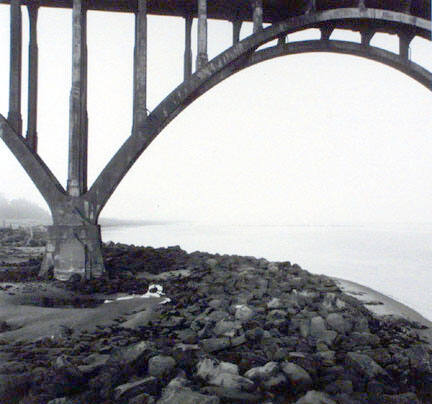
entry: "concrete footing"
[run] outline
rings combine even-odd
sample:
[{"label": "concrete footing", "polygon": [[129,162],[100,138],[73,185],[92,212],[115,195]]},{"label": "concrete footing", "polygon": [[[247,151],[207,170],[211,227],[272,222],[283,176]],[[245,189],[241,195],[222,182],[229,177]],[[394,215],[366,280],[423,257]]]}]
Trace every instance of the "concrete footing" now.
[{"label": "concrete footing", "polygon": [[81,226],[55,225],[48,227],[48,239],[45,256],[42,264],[40,276],[47,276],[53,274],[54,278],[63,281],[67,281],[73,279],[87,280],[100,277],[105,272],[102,255],[100,226],[92,224],[79,225]]}]

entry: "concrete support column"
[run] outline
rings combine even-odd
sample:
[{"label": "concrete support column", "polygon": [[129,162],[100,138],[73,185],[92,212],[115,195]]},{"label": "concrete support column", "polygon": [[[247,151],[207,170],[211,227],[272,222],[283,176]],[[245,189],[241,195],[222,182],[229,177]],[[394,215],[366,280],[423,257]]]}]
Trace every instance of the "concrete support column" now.
[{"label": "concrete support column", "polygon": [[325,40],[327,41],[329,40],[332,33],[334,31],[334,27],[328,26],[322,26],[324,27],[320,27],[321,36],[321,40]]},{"label": "concrete support column", "polygon": [[414,36],[414,35],[407,33],[400,33],[399,35],[398,33],[399,39],[399,55],[404,59],[409,60],[409,46]]},{"label": "concrete support column", "polygon": [[9,98],[9,105],[8,120],[15,132],[20,135],[22,134],[21,98],[21,86],[22,64],[22,17],[20,0],[11,0],[10,5],[10,75]]},{"label": "concrete support column", "polygon": [[55,225],[47,227],[48,233],[46,251],[41,267],[40,276],[44,277],[51,276],[58,280],[67,281],[75,278],[82,281],[102,276],[105,270],[102,255],[100,226],[92,224],[83,223],[82,225]]},{"label": "concrete support column", "polygon": [[288,40],[288,35],[284,36],[282,36],[278,38],[277,44],[278,46],[282,46],[286,44]]},{"label": "concrete support column", "polygon": [[253,16],[253,32],[255,33],[261,30],[262,30],[263,24],[263,11],[262,0],[252,0]]},{"label": "concrete support column", "polygon": [[207,25],[207,0],[198,0],[198,51],[196,65],[196,69],[198,70],[208,62],[207,44],[208,40]]},{"label": "concrete support column", "polygon": [[38,86],[38,53],[37,32],[37,28],[38,6],[33,4],[28,5],[29,23],[29,74],[28,81],[29,79],[28,88],[28,124],[26,138],[29,145],[32,150],[37,151],[37,108]]},{"label": "concrete support column", "polygon": [[362,31],[361,32],[361,44],[364,46],[369,46],[372,39],[375,33],[376,32],[368,30],[364,30]]},{"label": "concrete support column", "polygon": [[67,187],[68,195],[78,197],[87,191],[87,132],[88,128],[87,115],[87,55],[86,32],[86,11],[82,0],[73,0],[73,32],[72,55],[72,87],[70,97],[69,150],[68,175]]},{"label": "concrete support column", "polygon": [[233,45],[234,45],[240,41],[240,34],[241,30],[242,22],[241,20],[236,20],[232,22],[233,26]]},{"label": "concrete support column", "polygon": [[135,20],[135,38],[134,61],[134,78],[133,101],[133,131],[140,127],[146,118],[147,116],[147,106],[146,102],[147,88],[147,0],[138,0],[138,8]]},{"label": "concrete support column", "polygon": [[192,55],[191,42],[192,44],[191,34],[193,21],[193,17],[192,16],[189,16],[185,17],[185,42],[184,65],[184,80],[187,80],[192,74]]}]

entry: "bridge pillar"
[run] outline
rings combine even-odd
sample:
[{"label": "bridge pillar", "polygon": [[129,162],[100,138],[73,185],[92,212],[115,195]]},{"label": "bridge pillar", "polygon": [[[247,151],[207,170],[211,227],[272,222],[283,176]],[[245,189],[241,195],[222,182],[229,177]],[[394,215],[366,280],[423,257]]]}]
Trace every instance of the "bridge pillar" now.
[{"label": "bridge pillar", "polygon": [[371,30],[366,29],[361,31],[361,44],[364,46],[369,46],[372,39],[375,34],[375,31],[371,31]]},{"label": "bridge pillar", "polygon": [[100,277],[104,272],[104,266],[101,245],[101,241],[100,226],[87,224],[75,226],[59,225],[48,226],[48,237],[45,255],[42,264],[40,276],[51,273],[56,280],[66,281],[73,279],[87,280]]},{"label": "bridge pillar", "polygon": [[196,65],[196,69],[199,70],[203,66],[208,63],[207,42],[208,40],[207,35],[207,0],[198,0],[198,51]]},{"label": "bridge pillar", "polygon": [[147,117],[147,106],[146,102],[147,84],[147,0],[138,0],[138,9],[136,14],[135,27],[135,38],[134,61],[134,79],[133,102],[133,130],[139,127]]},{"label": "bridge pillar", "polygon": [[242,22],[241,20],[236,20],[232,22],[233,26],[233,45],[234,45],[239,42],[240,38],[240,34],[241,30]]},{"label": "bridge pillar", "polygon": [[29,79],[28,88],[28,119],[26,139],[31,149],[37,152],[37,106],[38,84],[38,55],[37,32],[37,28],[38,6],[32,4],[28,6],[30,38],[29,39],[29,66],[28,81]]},{"label": "bridge pillar", "polygon": [[102,253],[102,247],[100,227],[97,223],[97,214],[95,208],[88,202],[80,198],[66,197],[51,208],[53,217],[53,225],[48,227],[48,237],[45,255],[42,263],[40,277],[51,273],[55,279],[65,281],[76,278],[82,281],[102,276],[105,272]]},{"label": "bridge pillar", "polygon": [[10,76],[9,99],[9,106],[8,119],[13,129],[17,134],[22,135],[21,98],[21,86],[22,64],[22,17],[20,0],[11,0],[10,7]]},{"label": "bridge pillar", "polygon": [[263,9],[262,0],[252,0],[253,16],[253,32],[255,33],[261,30],[262,30],[263,24]]},{"label": "bridge pillar", "polygon": [[192,64],[191,35],[193,21],[193,17],[188,15],[185,19],[185,42],[184,65],[184,80],[187,80],[192,74]]},{"label": "bridge pillar", "polygon": [[409,46],[414,36],[415,35],[413,35],[409,33],[400,33],[398,34],[399,38],[399,56],[408,61],[409,59]]},{"label": "bridge pillar", "polygon": [[87,150],[88,136],[87,132],[88,128],[87,115],[87,55],[86,32],[86,11],[83,4],[83,0],[73,0],[73,33],[72,56],[72,87],[70,97],[69,150],[68,175],[67,188],[68,194],[75,197],[82,195],[87,189]]}]

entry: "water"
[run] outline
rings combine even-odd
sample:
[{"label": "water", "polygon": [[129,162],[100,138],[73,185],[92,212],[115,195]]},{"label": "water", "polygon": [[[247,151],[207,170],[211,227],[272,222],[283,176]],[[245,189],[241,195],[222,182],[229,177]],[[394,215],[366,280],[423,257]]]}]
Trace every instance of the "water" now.
[{"label": "water", "polygon": [[179,222],[175,223],[128,227],[107,227],[102,230],[103,240],[156,247],[179,245],[188,252],[199,250],[212,253],[245,255],[266,258],[272,261],[288,261],[296,263],[310,272],[343,278],[368,286],[409,306],[432,321],[432,224],[408,225],[310,226],[267,226],[245,225],[219,225]]}]

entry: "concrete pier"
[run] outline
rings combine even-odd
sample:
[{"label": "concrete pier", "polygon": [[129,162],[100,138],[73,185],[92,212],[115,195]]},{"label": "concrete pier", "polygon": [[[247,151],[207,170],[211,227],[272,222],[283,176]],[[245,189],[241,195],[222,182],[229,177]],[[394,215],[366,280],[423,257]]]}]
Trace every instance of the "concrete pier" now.
[{"label": "concrete pier", "polygon": [[185,18],[185,41],[184,64],[184,80],[187,80],[192,74],[192,39],[191,37],[192,33],[192,29],[193,19],[190,15]]},{"label": "concrete pier", "polygon": [[22,17],[20,0],[12,0],[10,7],[10,69],[9,92],[9,106],[8,119],[13,129],[17,134],[22,135],[21,95],[22,62]]},{"label": "concrete pier", "polygon": [[140,127],[146,118],[147,116],[147,0],[138,0],[138,9],[135,16],[135,37],[134,60],[134,78],[133,101],[133,131]]},{"label": "concrete pier", "polygon": [[263,24],[263,7],[262,0],[252,0],[253,16],[253,32],[255,33],[261,30],[262,30]]},{"label": "concrete pier", "polygon": [[33,151],[37,152],[37,118],[38,84],[38,52],[37,31],[38,5],[31,5],[27,6],[29,18],[29,53],[28,96],[28,119],[26,139],[29,146]]},{"label": "concrete pier", "polygon": [[207,0],[198,0],[198,51],[196,65],[196,69],[198,70],[204,65],[208,62],[207,43]]},{"label": "concrete pier", "polygon": [[238,20],[234,20],[232,24],[233,26],[233,45],[239,42],[240,38],[240,34],[242,25],[242,21]]},{"label": "concrete pier", "polygon": [[70,196],[78,197],[87,191],[87,130],[88,126],[87,119],[87,57],[86,34],[86,11],[82,0],[73,0],[73,25],[72,30],[73,34],[72,53],[72,87],[70,95],[69,140],[69,153],[68,172],[67,191]]}]

